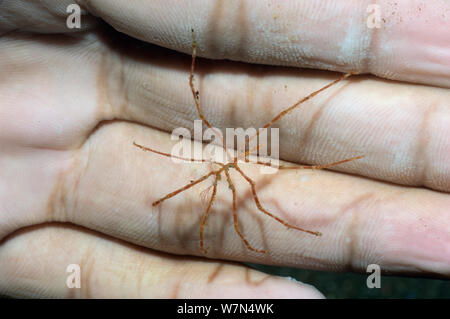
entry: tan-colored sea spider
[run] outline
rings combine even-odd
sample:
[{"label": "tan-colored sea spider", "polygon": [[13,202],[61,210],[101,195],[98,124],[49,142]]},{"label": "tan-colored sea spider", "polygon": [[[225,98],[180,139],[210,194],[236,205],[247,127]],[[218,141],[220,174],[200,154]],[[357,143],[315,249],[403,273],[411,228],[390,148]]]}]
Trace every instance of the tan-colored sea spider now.
[{"label": "tan-colored sea spider", "polygon": [[[295,229],[316,236],[320,236],[321,232],[304,229],[290,224],[270,212],[263,207],[256,192],[256,184],[239,166],[239,156],[232,156],[231,160],[222,134],[218,134],[222,139],[222,146],[227,154],[227,162],[223,163],[215,161],[211,159],[201,159],[187,158],[166,153],[144,146],[135,142],[133,144],[137,147],[145,151],[149,151],[163,156],[188,162],[207,163],[215,165],[216,169],[209,170],[210,172],[157,200],[152,203],[152,206],[156,206],[168,199],[206,180],[210,177],[214,177],[212,188],[212,193],[202,217],[199,234],[200,234],[200,248],[201,252],[206,253],[203,236],[204,229],[217,193],[217,184],[223,173],[224,174],[232,193],[232,207],[234,223],[234,228],[248,249],[255,252],[266,253],[266,250],[253,248],[240,230],[237,215],[237,206],[236,208],[237,197],[235,185],[229,172],[230,169],[235,169],[250,185],[252,196],[258,210],[264,214],[274,219],[288,228]],[[258,137],[262,131],[270,127],[277,121],[283,117],[303,103],[332,86],[354,74],[348,73],[308,95],[282,111],[265,124],[262,128],[246,142]],[[199,116],[203,123],[210,129],[216,131],[205,117],[200,106],[199,91],[195,89],[194,82],[194,71],[197,52],[197,43],[194,36],[194,32],[192,29],[192,57],[190,70],[189,83],[194,102]],[[364,156],[358,156],[325,165],[291,166],[286,166],[280,165],[275,168],[279,169],[289,169],[293,170],[302,169],[322,169],[327,168],[362,158]],[[270,162],[264,162],[258,159],[254,162],[258,165],[274,167]],[[247,161],[247,156],[251,150],[244,151],[244,161]],[[258,150],[261,145],[257,145]]]}]

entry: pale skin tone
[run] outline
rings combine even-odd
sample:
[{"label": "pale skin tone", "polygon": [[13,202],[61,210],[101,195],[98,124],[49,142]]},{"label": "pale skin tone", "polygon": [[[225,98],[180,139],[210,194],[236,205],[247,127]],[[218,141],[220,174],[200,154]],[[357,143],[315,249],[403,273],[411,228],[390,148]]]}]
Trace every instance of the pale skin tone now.
[{"label": "pale skin tone", "polygon": [[[65,28],[65,7],[73,1],[39,1],[47,5],[34,5],[32,1],[4,1],[0,13],[0,209],[0,295],[35,297],[322,297],[314,287],[257,272],[234,261],[242,261],[325,270],[364,272],[368,264],[376,263],[389,273],[450,277],[450,52],[447,39],[450,26],[450,4],[446,1],[430,1],[420,7],[420,1],[397,1],[396,7],[381,3],[383,14],[391,14],[376,34],[365,27],[366,2],[345,6],[334,0],[316,8],[305,1],[261,1],[251,6],[245,1],[94,1],[78,1],[90,14],[82,17],[83,32]],[[218,182],[216,198],[204,234],[207,256],[199,251],[199,224],[207,201],[201,199],[202,190],[212,185],[213,178],[152,208],[152,202],[210,171],[208,164],[175,164],[168,158],[137,149],[132,141],[169,153],[173,143],[168,132],[177,127],[191,127],[197,116],[188,84],[190,57],[191,43],[191,28],[195,28],[200,57],[235,60],[231,61],[199,59],[196,73],[201,103],[208,121],[218,128],[258,126],[304,96],[339,77],[341,73],[263,65],[269,64],[372,73],[349,78],[310,101],[280,121],[280,157],[289,164],[323,164],[363,154],[366,158],[324,171],[284,171],[274,175],[261,175],[255,164],[239,165],[256,183],[259,197],[265,207],[293,225],[322,232],[321,238],[289,229],[256,211],[247,182],[230,169],[237,190],[239,222],[248,241],[267,254],[250,252],[235,232],[231,209],[232,195],[224,178]],[[79,263],[82,270],[82,289],[75,290],[66,288],[66,266]],[[101,23],[93,15],[101,18],[127,36]],[[163,46],[144,45],[133,38]]]}]

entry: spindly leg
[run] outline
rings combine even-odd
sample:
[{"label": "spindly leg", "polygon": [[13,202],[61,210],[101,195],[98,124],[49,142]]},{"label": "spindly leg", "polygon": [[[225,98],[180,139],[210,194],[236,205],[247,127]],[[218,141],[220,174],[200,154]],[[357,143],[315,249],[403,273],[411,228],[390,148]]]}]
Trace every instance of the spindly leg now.
[{"label": "spindly leg", "polygon": [[264,162],[257,160],[256,164],[275,168],[288,170],[289,169],[293,170],[300,169],[315,169],[319,170],[328,168],[352,161],[364,158],[364,155],[354,157],[335,162],[327,164],[317,165],[309,165],[291,166],[287,166],[279,165],[278,167],[274,166],[269,162]]},{"label": "spindly leg", "polygon": [[291,106],[285,109],[279,113],[262,127],[262,129],[257,131],[257,132],[251,139],[258,137],[264,129],[266,129],[273,125],[274,123],[302,104],[318,94],[324,91],[334,85],[349,77],[355,73],[348,73],[343,75],[339,78],[326,85],[303,98]]},{"label": "spindly leg", "polygon": [[280,223],[284,225],[289,228],[291,228],[317,236],[321,236],[321,233],[316,231],[312,231],[300,228],[296,226],[290,224],[284,221],[278,217],[272,214],[262,207],[256,192],[255,182],[249,177],[236,165],[235,164],[235,169],[239,172],[250,185],[254,200],[257,207],[259,211],[271,217]]},{"label": "spindly leg", "polygon": [[360,155],[362,156],[358,156],[350,158],[336,162],[331,163],[327,164],[319,165],[311,165],[303,166],[305,165],[297,166],[280,166],[279,169],[318,169],[316,170],[324,169],[335,166],[352,161],[364,158],[364,155]]},{"label": "spindly leg", "polygon": [[152,206],[155,206],[168,199],[188,189],[205,180],[209,177],[215,174],[217,174],[217,171],[213,171],[209,173],[190,183],[177,190],[174,191],[168,194],[162,198],[152,203]]},{"label": "spindly leg", "polygon": [[202,219],[200,227],[200,248],[201,252],[206,253],[207,252],[204,246],[203,234],[205,225],[206,225],[207,219],[210,213],[211,208],[215,198],[217,190],[217,187],[218,177],[220,173],[217,173],[213,184],[213,191],[207,207],[202,217]]},{"label": "spindly leg", "polygon": [[211,125],[204,115],[200,105],[199,91],[195,89],[194,81],[194,77],[195,65],[197,53],[197,43],[195,39],[194,29],[191,29],[192,35],[192,55],[190,71],[189,82],[190,87],[191,91],[198,114],[203,123],[217,135],[221,137],[221,145],[224,150],[226,155],[228,159],[232,158],[231,155],[226,147],[225,141],[224,137],[220,131],[219,131]]},{"label": "spindly leg", "polygon": [[192,55],[190,71],[189,83],[194,101],[199,116],[203,122],[208,128],[213,129],[212,125],[211,125],[205,117],[201,109],[199,101],[199,92],[195,89],[194,82],[194,76],[195,64],[197,52],[197,43],[195,39],[194,29],[191,30],[192,34]]},{"label": "spindly leg", "polygon": [[225,172],[228,183],[230,188],[232,192],[232,201],[233,199],[232,206],[233,212],[234,226],[236,231],[248,249],[255,252],[262,253],[266,253],[266,251],[253,248],[245,238],[241,231],[240,230],[238,222],[236,203],[237,200],[236,191],[234,184],[231,179],[231,177],[227,169],[226,168]]},{"label": "spindly leg", "polygon": [[186,161],[189,162],[208,163],[217,163],[211,160],[203,159],[186,158],[184,157],[178,156],[167,153],[152,149],[152,148],[144,146],[135,142],[133,142],[133,145],[143,150],[143,151],[147,151],[152,152],[156,154],[171,158],[173,158]]}]

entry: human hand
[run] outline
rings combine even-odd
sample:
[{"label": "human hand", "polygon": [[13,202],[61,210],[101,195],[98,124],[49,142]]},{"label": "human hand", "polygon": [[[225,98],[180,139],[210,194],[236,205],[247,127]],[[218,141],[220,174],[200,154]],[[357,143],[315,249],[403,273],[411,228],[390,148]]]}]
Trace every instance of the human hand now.
[{"label": "human hand", "polygon": [[[447,32],[450,26],[450,4],[438,0],[418,8],[409,1],[398,1],[395,9],[386,4],[381,9],[394,12],[378,31],[365,28],[366,4],[313,7],[301,1],[279,3],[261,1],[252,8],[244,1],[134,1],[79,1],[92,15],[82,16],[82,31],[67,30],[65,9],[72,1],[3,1],[0,16],[0,69],[4,75],[0,85],[0,239],[0,293],[12,296],[55,297],[321,297],[315,288],[257,272],[232,262],[207,259],[199,250],[198,228],[205,205],[199,196],[206,186],[199,186],[172,198],[153,211],[150,203],[209,171],[205,164],[175,164],[166,158],[134,148],[133,140],[168,153],[172,147],[169,132],[178,126],[190,128],[197,117],[188,84],[190,58],[180,53],[136,41],[106,27],[94,15],[132,37],[191,54],[191,28],[195,29],[200,55],[218,59],[227,58],[242,62],[200,60],[195,73],[206,118],[217,127],[258,127],[287,106],[338,77],[335,72],[289,69],[244,63],[251,62],[366,72],[398,80],[441,86],[437,87],[390,81],[370,75],[356,76],[319,95],[279,122],[281,159],[294,163],[328,163],[363,153],[366,158],[325,171],[280,172],[275,175],[260,175],[252,164],[242,165],[257,184],[259,196],[264,206],[292,224],[322,232],[321,238],[290,230],[257,212],[247,185],[243,179],[235,178],[239,199],[239,222],[247,239],[256,247],[267,249],[267,255],[249,252],[234,231],[231,213],[231,194],[223,180],[205,232],[208,257],[232,261],[244,261],[336,271],[364,271],[368,264],[379,264],[383,271],[404,274],[450,276],[450,124],[450,71]],[[79,263],[82,273],[81,290],[66,287],[66,266]]]}]

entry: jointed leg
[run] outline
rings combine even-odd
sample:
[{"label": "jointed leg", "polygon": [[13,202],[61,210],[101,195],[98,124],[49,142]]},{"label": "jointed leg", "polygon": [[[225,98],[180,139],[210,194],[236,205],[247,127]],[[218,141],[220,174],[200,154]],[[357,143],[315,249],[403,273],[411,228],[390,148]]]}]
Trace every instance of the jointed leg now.
[{"label": "jointed leg", "polygon": [[233,201],[232,204],[233,212],[234,226],[236,231],[248,249],[255,252],[262,253],[266,253],[266,251],[253,248],[245,238],[239,228],[238,221],[236,203],[237,198],[236,194],[236,190],[234,185],[231,179],[231,177],[227,169],[226,168],[225,172],[228,183],[230,188],[232,192],[232,197]]},{"label": "jointed leg", "polygon": [[226,148],[225,141],[223,135],[214,128],[209,122],[204,115],[201,109],[199,99],[199,91],[195,89],[194,82],[194,75],[195,65],[197,50],[197,43],[195,37],[194,31],[192,28],[192,57],[190,71],[189,83],[191,91],[195,104],[198,114],[203,123],[209,128],[218,136],[222,137],[221,141],[223,149],[225,150],[228,158],[230,158],[230,154]]},{"label": "jointed leg", "polygon": [[201,119],[207,127],[213,129],[212,125],[210,124],[204,116],[202,111],[201,110],[199,102],[199,95],[198,97],[199,92],[195,90],[194,81],[194,73],[195,65],[197,50],[197,43],[195,39],[194,31],[193,29],[191,30],[192,34],[192,57],[190,71],[189,83],[194,101],[199,115]]},{"label": "jointed leg", "polygon": [[182,192],[183,191],[188,189],[205,180],[209,177],[221,171],[221,170],[217,171],[213,171],[188,184],[179,189],[168,194],[162,198],[152,203],[152,206],[155,206],[159,204],[165,200],[170,198]]},{"label": "jointed leg", "polygon": [[206,250],[204,247],[204,243],[203,236],[204,228],[206,224],[212,205],[213,202],[215,198],[217,190],[217,187],[218,177],[220,173],[216,174],[215,179],[213,185],[213,191],[205,213],[203,215],[200,227],[200,251],[206,254]]},{"label": "jointed leg", "polygon": [[133,142],[134,145],[139,148],[145,151],[149,151],[157,154],[171,158],[174,158],[190,162],[212,163],[216,163],[216,162],[209,160],[205,159],[201,159],[187,158],[174,155],[172,155],[168,153],[161,152],[148,147],[146,147],[135,142]]},{"label": "jointed leg", "polygon": [[[291,106],[282,111],[272,119],[263,126],[263,129],[266,129],[273,125],[274,123],[302,104],[318,94],[329,88],[334,85],[343,80],[354,74],[355,73],[348,73],[343,75],[338,79],[332,82],[317,90],[305,97],[301,99],[297,102]],[[262,131],[263,130],[258,130],[258,131],[252,138],[252,139],[258,137]]]},{"label": "jointed leg", "polygon": [[289,170],[289,169],[293,170],[300,169],[315,169],[319,170],[328,168],[352,161],[364,158],[364,155],[361,155],[336,162],[320,165],[309,165],[291,166],[287,166],[279,165],[278,167],[274,166],[269,162],[264,162],[260,161],[254,162],[259,165],[266,166],[274,168]]},{"label": "jointed leg", "polygon": [[287,223],[278,217],[272,214],[262,207],[256,192],[256,189],[254,181],[249,177],[237,166],[235,166],[236,170],[245,178],[250,185],[254,200],[257,207],[261,212],[271,217],[280,223],[284,225],[289,228],[291,228],[317,236],[321,236],[321,233],[316,231],[312,231],[300,228],[291,224]]},{"label": "jointed leg", "polygon": [[319,170],[328,168],[352,161],[364,158],[363,154],[362,156],[358,156],[350,158],[336,162],[331,163],[327,164],[319,165],[311,165],[303,166],[305,165],[299,166],[279,166],[279,169],[315,169]]}]

